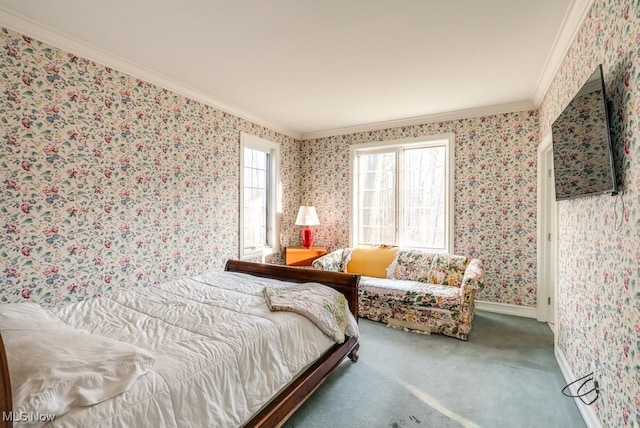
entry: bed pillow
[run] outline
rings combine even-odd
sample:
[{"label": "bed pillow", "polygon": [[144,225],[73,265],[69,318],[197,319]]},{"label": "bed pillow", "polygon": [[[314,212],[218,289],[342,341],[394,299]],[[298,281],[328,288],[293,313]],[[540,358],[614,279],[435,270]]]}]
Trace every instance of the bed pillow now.
[{"label": "bed pillow", "polygon": [[349,308],[347,300],[343,294],[332,288],[322,284],[314,283],[306,283],[294,286],[273,288],[265,286],[264,293],[270,311],[291,311],[302,315],[310,320],[337,343],[344,343],[346,335],[358,338],[359,334],[357,323]]},{"label": "bed pillow", "polygon": [[13,401],[13,411],[19,414],[42,414],[61,416],[74,406],[89,406],[111,398],[127,390],[137,379],[151,368],[156,358],[150,351],[106,337],[87,333],[69,326],[34,303],[0,304],[0,329],[7,355]]}]

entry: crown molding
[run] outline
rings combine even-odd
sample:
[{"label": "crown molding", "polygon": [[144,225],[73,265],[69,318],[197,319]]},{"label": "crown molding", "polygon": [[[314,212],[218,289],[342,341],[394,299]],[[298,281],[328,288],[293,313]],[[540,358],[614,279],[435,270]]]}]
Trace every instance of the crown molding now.
[{"label": "crown molding", "polygon": [[177,81],[85,42],[53,29],[43,24],[25,17],[0,6],[0,25],[9,29],[98,63],[169,90],[184,96],[211,106],[215,108],[269,129],[297,139],[301,139],[301,134],[279,125],[274,124],[246,112],[232,105],[205,94],[195,89]]},{"label": "crown molding", "polygon": [[535,105],[530,101],[516,102],[482,107],[421,116],[403,119],[379,122],[361,125],[307,133],[302,134],[302,140],[309,140],[334,136],[350,134],[403,127],[465,119],[481,116],[486,116],[534,109]]},{"label": "crown molding", "polygon": [[573,0],[564,18],[558,34],[551,49],[539,78],[532,98],[535,106],[539,107],[568,52],[575,38],[595,0]]},{"label": "crown molding", "polygon": [[301,133],[263,119],[230,104],[205,94],[191,87],[94,46],[8,10],[0,5],[0,25],[17,32],[81,56],[98,63],[149,82],[256,124],[298,140],[304,140],[400,127],[463,119],[486,115],[492,115],[538,108],[547,92],[563,61],[594,0],[573,0],[563,22],[536,86],[532,99],[526,101],[468,109],[415,117],[305,133]]},{"label": "crown molding", "polygon": [[485,115],[501,114],[538,108],[547,92],[576,36],[595,0],[573,0],[563,20],[561,28],[555,40],[552,48],[546,60],[531,100],[527,101],[462,110],[398,120],[373,123],[366,125],[333,129],[302,134],[301,139],[307,140],[347,134],[423,124],[470,118]]}]

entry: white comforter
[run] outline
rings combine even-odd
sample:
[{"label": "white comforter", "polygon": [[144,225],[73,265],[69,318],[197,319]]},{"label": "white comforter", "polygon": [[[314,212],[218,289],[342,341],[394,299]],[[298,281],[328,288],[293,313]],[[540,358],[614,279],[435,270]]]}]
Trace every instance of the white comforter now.
[{"label": "white comforter", "polygon": [[149,288],[137,288],[110,296],[65,306],[56,315],[72,326],[148,349],[157,354],[157,360],[152,370],[135,382],[131,389],[117,397],[87,408],[74,408],[48,426],[99,427],[197,427],[234,427],[242,425],[303,369],[335,343],[306,318],[290,312],[270,312],[263,296],[264,286],[280,287],[282,282],[236,273],[216,272],[189,279],[174,281]]}]

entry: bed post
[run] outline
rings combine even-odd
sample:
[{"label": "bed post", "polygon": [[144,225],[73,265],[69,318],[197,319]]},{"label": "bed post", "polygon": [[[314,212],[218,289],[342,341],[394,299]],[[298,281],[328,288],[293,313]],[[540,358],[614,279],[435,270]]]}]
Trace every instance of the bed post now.
[{"label": "bed post", "polygon": [[2,339],[1,334],[0,337],[0,399],[0,427],[12,428],[12,418],[10,417],[12,410],[12,403],[11,386],[10,382],[6,351]]}]

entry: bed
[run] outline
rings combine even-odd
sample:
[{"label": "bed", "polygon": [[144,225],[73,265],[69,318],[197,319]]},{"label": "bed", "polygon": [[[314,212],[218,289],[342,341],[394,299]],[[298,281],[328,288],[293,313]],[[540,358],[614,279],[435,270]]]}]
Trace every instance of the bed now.
[{"label": "bed", "polygon": [[[319,284],[325,290],[336,290],[347,300],[351,323],[358,318],[357,291],[359,276],[340,273],[230,260],[223,271],[167,283],[151,288],[135,288],[104,298],[71,304],[56,310],[54,315],[63,323],[82,330],[83,337],[99,336],[98,340],[113,340],[136,349],[140,363],[127,368],[134,373],[124,391],[110,398],[88,405],[77,402],[51,423],[46,423],[47,413],[25,415],[17,414],[12,405],[12,389],[7,360],[11,361],[0,338],[0,405],[2,426],[12,426],[12,420],[20,421],[20,417],[40,418],[37,425],[54,426],[163,426],[281,426],[346,357],[357,362],[359,345],[357,334],[348,329],[341,341],[322,332],[308,319],[295,312],[269,309],[269,305],[275,305],[274,297],[296,289],[305,289],[310,283]],[[102,389],[122,388],[122,379]],[[36,315],[28,321],[30,325],[39,322]],[[41,340],[57,340],[53,334]],[[226,328],[218,329],[224,320]],[[232,351],[237,344],[239,351]]]}]

